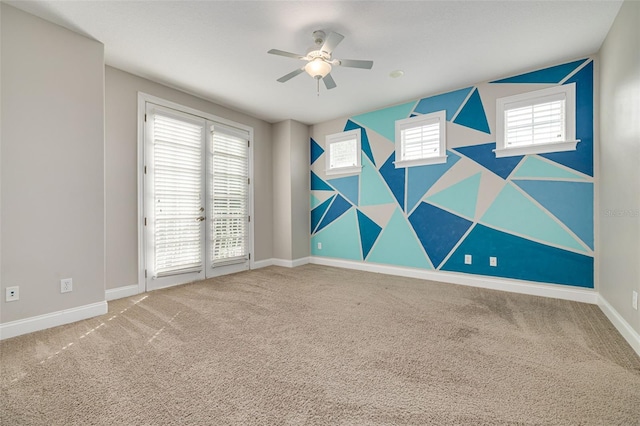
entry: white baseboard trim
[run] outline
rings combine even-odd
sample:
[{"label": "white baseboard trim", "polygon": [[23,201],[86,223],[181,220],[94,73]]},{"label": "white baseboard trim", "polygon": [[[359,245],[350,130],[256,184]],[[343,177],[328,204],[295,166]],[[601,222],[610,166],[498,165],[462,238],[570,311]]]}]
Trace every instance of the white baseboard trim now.
[{"label": "white baseboard trim", "polygon": [[379,273],[456,284],[531,295],[568,300],[592,304],[598,304],[598,293],[594,290],[590,290],[555,284],[548,284],[508,279],[431,270],[426,270],[359,262],[311,256],[310,263]]},{"label": "white baseboard trim", "polygon": [[634,330],[609,302],[600,295],[598,296],[598,305],[603,312],[614,326],[630,345],[640,357],[640,334]]},{"label": "white baseboard trim", "polygon": [[32,317],[0,324],[0,340],[6,339],[29,333],[67,324],[105,314],[109,311],[106,300],[95,303],[86,305]]},{"label": "white baseboard trim", "polygon": [[127,297],[139,294],[139,287],[136,283],[135,285],[124,286],[106,290],[105,295],[107,301],[110,301]]},{"label": "white baseboard trim", "polygon": [[310,263],[310,258],[308,257],[301,258],[292,260],[272,258],[267,260],[257,261],[253,263],[252,269],[256,269],[268,266],[278,266],[283,267],[292,268],[304,265]]}]

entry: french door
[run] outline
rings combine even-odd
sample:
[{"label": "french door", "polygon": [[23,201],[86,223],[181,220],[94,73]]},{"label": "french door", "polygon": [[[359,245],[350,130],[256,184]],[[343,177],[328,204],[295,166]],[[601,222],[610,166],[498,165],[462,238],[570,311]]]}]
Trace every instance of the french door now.
[{"label": "french door", "polygon": [[248,269],[250,256],[249,207],[250,198],[249,161],[249,131],[148,102],[145,108],[144,222],[146,290],[152,290]]}]

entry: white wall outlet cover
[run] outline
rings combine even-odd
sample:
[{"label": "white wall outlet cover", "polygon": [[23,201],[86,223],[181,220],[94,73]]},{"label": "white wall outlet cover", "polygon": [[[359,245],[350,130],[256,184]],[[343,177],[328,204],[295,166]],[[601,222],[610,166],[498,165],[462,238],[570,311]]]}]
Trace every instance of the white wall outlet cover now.
[{"label": "white wall outlet cover", "polygon": [[464,263],[469,265],[472,264],[472,255],[468,254],[467,253],[464,257]]},{"label": "white wall outlet cover", "polygon": [[317,243],[317,247],[320,251],[322,248],[322,243],[320,242]]},{"label": "white wall outlet cover", "polygon": [[15,286],[11,287],[7,287],[6,290],[6,294],[5,301],[8,302],[15,301],[19,300],[19,288],[18,286]]},{"label": "white wall outlet cover", "polygon": [[73,285],[72,278],[66,278],[60,280],[60,289],[61,293],[71,292],[73,289]]},{"label": "white wall outlet cover", "polygon": [[632,294],[632,305],[633,309],[638,310],[638,293],[637,291],[633,291]]},{"label": "white wall outlet cover", "polygon": [[490,266],[496,267],[497,265],[497,257],[490,257],[489,260]]}]

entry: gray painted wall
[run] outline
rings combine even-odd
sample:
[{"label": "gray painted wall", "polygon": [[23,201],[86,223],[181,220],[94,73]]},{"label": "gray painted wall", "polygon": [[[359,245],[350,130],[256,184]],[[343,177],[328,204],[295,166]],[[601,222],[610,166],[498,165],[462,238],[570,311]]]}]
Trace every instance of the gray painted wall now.
[{"label": "gray painted wall", "polygon": [[139,91],[230,120],[253,127],[254,131],[254,218],[254,260],[260,260],[272,258],[273,235],[272,228],[272,163],[271,124],[258,119],[182,92],[107,66],[105,77],[105,111],[106,139],[105,156],[106,228],[106,288],[110,289],[138,283],[137,220],[137,100]]},{"label": "gray painted wall", "polygon": [[599,233],[600,243],[599,292],[635,330],[640,334],[640,311],[631,309],[632,290],[640,291],[640,85],[640,2],[626,0],[623,4],[615,21],[600,51],[600,118]]},{"label": "gray painted wall", "polygon": [[273,141],[274,231],[274,258],[284,260],[294,260],[309,257],[309,174],[308,170],[309,158],[309,126],[293,120],[287,120],[273,125]]},{"label": "gray painted wall", "polygon": [[[105,300],[104,230],[104,65],[102,44],[1,3],[1,49],[2,157],[1,161],[2,231],[0,242],[2,252],[0,322],[4,323],[90,304]],[[19,286],[20,300],[8,303],[3,300],[6,286]],[[73,278],[73,292],[60,294],[60,278]]]}]

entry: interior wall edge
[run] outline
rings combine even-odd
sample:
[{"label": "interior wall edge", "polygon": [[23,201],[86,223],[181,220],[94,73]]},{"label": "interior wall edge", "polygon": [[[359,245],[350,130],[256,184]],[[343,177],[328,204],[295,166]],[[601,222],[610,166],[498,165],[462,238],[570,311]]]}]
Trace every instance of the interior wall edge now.
[{"label": "interior wall edge", "polygon": [[610,303],[606,300],[602,294],[598,293],[598,305],[602,312],[606,315],[609,320],[637,354],[640,356],[640,334],[634,330],[631,326]]}]

